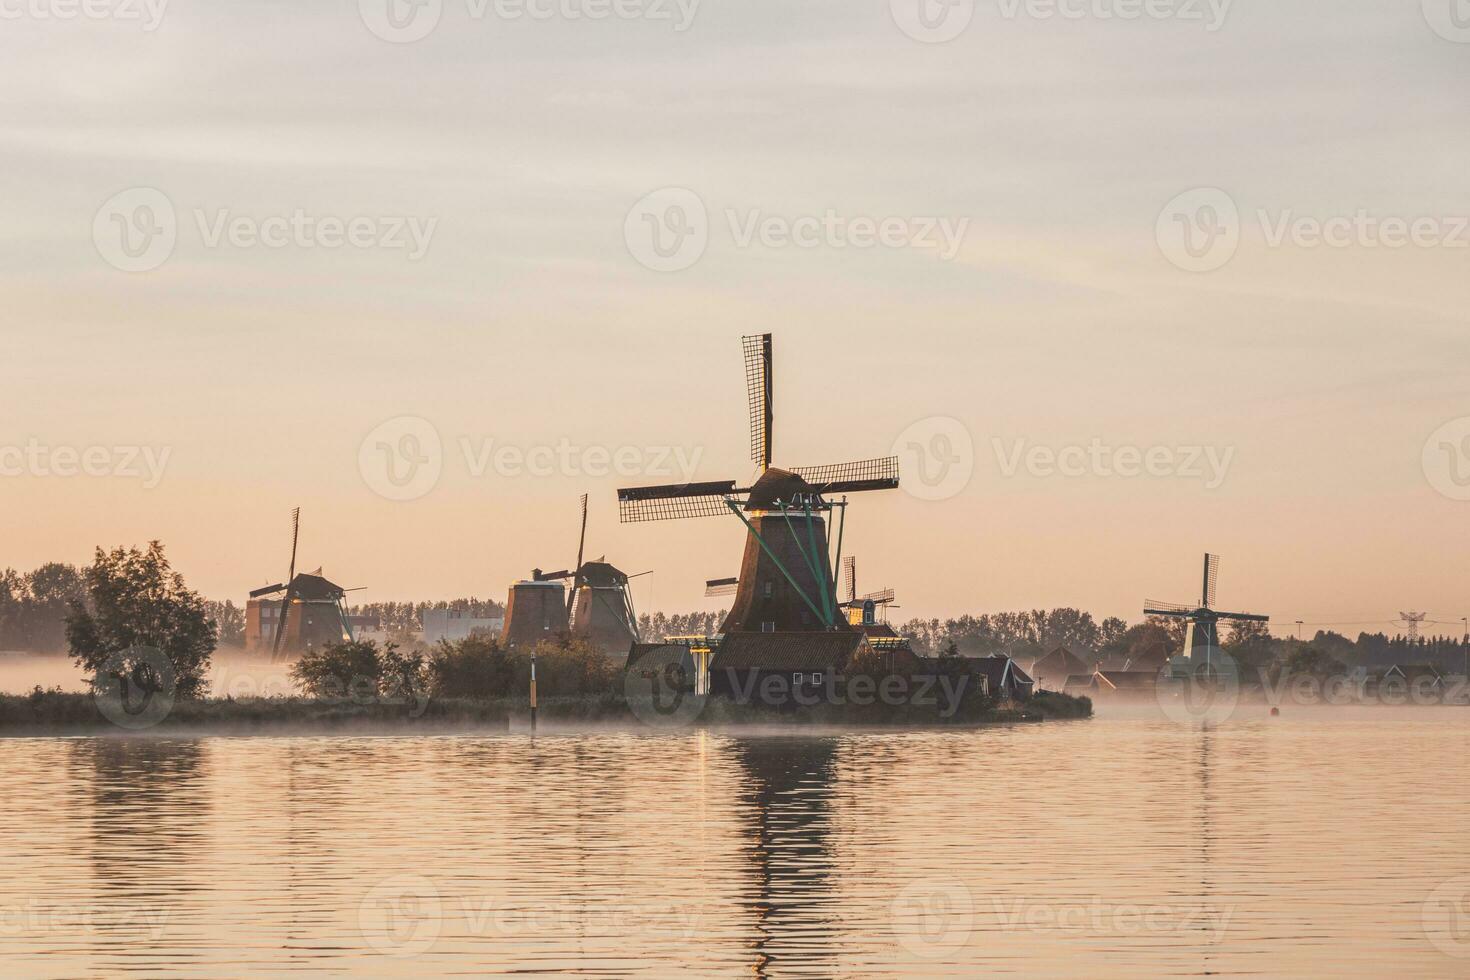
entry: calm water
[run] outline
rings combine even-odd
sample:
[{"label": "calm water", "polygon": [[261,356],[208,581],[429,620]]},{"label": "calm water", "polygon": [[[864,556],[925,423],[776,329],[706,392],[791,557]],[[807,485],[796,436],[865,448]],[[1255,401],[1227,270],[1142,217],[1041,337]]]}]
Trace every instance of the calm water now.
[{"label": "calm water", "polygon": [[1210,733],[1129,717],[978,732],[785,736],[587,734],[466,738],[37,739],[0,742],[6,873],[0,880],[0,947],[5,975],[90,976],[314,973],[581,973],[594,976],[741,975],[1307,976],[1464,976],[1470,973],[1470,711],[1365,709],[1242,718]]}]

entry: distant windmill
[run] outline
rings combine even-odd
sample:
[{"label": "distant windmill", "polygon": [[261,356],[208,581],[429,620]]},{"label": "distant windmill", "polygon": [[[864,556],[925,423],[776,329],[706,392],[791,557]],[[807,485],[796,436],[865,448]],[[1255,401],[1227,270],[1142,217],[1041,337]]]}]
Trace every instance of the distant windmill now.
[{"label": "distant windmill", "polygon": [[1183,654],[1194,660],[1202,659],[1206,667],[1211,666],[1214,651],[1219,649],[1218,623],[1269,622],[1269,616],[1246,613],[1223,612],[1215,609],[1219,564],[1219,556],[1206,554],[1204,560],[1204,573],[1200,605],[1196,607],[1147,600],[1144,615],[1185,621],[1187,625]]},{"label": "distant windmill", "polygon": [[[620,517],[623,523],[737,515],[748,531],[741,571],[735,582],[735,597],[721,633],[835,630],[848,629],[836,595],[825,515],[846,503],[832,501],[835,495],[898,488],[898,461],[891,457],[835,465],[782,469],[771,466],[774,431],[772,337],[768,334],[743,338],[751,438],[751,457],[761,471],[753,486],[738,488],[735,480],[619,490]],[[729,578],[707,583],[707,593],[731,586]],[[841,558],[841,532],[839,528],[837,558]]]},{"label": "distant windmill", "polygon": [[848,610],[849,620],[854,625],[874,625],[877,621],[878,610],[882,609],[886,620],[887,609],[895,603],[896,595],[892,587],[858,596],[857,591],[857,565],[856,556],[849,556],[843,559],[843,579],[846,598],[841,604],[842,608]]},{"label": "distant windmill", "polygon": [[[508,646],[530,644],[566,630],[611,655],[625,655],[637,638],[637,617],[632,603],[630,581],[649,572],[628,575],[602,558],[584,562],[588,517],[588,495],[581,495],[581,524],[576,566],[551,573],[534,570],[531,580],[514,583],[507,608],[504,638]],[[561,584],[571,580],[570,590]]]},{"label": "distant windmill", "polygon": [[[274,608],[274,603],[265,600],[269,596],[280,595],[278,616],[275,620],[271,649],[273,660],[284,652],[303,652],[312,648],[352,640],[350,620],[343,605],[347,590],[324,578],[319,567],[314,573],[296,574],[300,526],[300,507],[292,510],[292,547],[287,581],[252,591],[248,594],[254,608],[253,615],[263,620],[265,610]],[[263,622],[260,631],[262,643],[265,638]]]},{"label": "distant windmill", "polygon": [[1411,644],[1419,642],[1420,626],[1427,618],[1427,612],[1405,612],[1401,611],[1399,615],[1406,627],[1408,640]]}]

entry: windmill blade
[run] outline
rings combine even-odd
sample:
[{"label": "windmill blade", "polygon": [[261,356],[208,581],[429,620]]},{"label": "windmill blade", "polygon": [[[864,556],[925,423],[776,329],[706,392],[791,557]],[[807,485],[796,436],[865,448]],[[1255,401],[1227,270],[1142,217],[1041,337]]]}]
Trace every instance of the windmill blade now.
[{"label": "windmill blade", "polygon": [[290,573],[288,577],[288,582],[294,580],[297,557],[297,551],[299,539],[300,517],[300,508],[298,507],[293,509],[292,516],[292,545],[290,565]]},{"label": "windmill blade", "polygon": [[897,456],[822,466],[793,468],[794,472],[821,494],[832,494],[894,489],[899,487],[899,462]]},{"label": "windmill blade", "polygon": [[1155,616],[1174,617],[1195,613],[1195,608],[1185,605],[1147,600],[1143,611],[1145,615]]},{"label": "windmill blade", "polygon": [[895,601],[896,597],[895,590],[891,588],[886,589],[864,595],[859,601],[864,602],[872,601],[877,605],[887,605]]},{"label": "windmill blade", "polygon": [[1204,563],[1204,577],[1202,593],[1202,605],[1206,608],[1213,608],[1215,603],[1218,580],[1219,562],[1219,556],[1206,553]]},{"label": "windmill blade", "polygon": [[286,583],[278,583],[273,585],[254,590],[248,593],[248,597],[254,599],[280,592],[287,588]]},{"label": "windmill blade", "polygon": [[577,555],[576,569],[572,588],[569,591],[567,599],[567,610],[569,618],[572,613],[577,591],[581,583],[588,515],[588,494],[581,495],[581,530]]},{"label": "windmill blade", "polygon": [[856,601],[856,561],[855,556],[849,556],[843,560],[843,576],[848,603]]},{"label": "windmill blade", "polygon": [[725,502],[727,497],[738,493],[734,480],[666,486],[622,489],[618,491],[620,522],[625,523],[690,518],[725,516],[730,512]]},{"label": "windmill blade", "polygon": [[272,647],[272,656],[273,660],[278,656],[282,642],[286,633],[290,610],[296,597],[294,581],[287,586],[285,594],[281,601],[281,610]]},{"label": "windmill blade", "polygon": [[751,459],[761,466],[762,471],[770,467],[772,455],[773,432],[773,355],[771,334],[742,337],[747,383],[751,439]]},{"label": "windmill blade", "polygon": [[1253,622],[1268,623],[1270,619],[1269,615],[1264,615],[1244,613],[1217,613],[1218,620],[1233,622]]},{"label": "windmill blade", "polygon": [[552,581],[558,581],[573,577],[574,573],[568,569],[564,569],[556,572],[550,573],[539,572],[535,573],[534,580],[539,582]]},{"label": "windmill blade", "polygon": [[726,578],[706,581],[705,597],[723,596],[735,594],[738,590],[739,578]]}]

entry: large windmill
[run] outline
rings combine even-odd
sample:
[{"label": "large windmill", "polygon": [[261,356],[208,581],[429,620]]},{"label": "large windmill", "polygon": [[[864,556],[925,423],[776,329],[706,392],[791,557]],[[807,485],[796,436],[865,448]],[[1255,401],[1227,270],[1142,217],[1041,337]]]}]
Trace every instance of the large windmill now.
[{"label": "large windmill", "polygon": [[[571,568],[549,573],[536,569],[531,580],[518,582],[512,586],[508,603],[504,636],[507,647],[530,644],[560,632],[568,632],[587,641],[608,655],[625,655],[637,638],[637,618],[631,600],[630,580],[640,575],[630,576],[601,558],[584,562],[588,517],[588,495],[581,496],[581,526],[576,564]],[[568,580],[572,583],[569,590],[562,584]]]},{"label": "large windmill", "polygon": [[296,574],[300,524],[300,507],[292,511],[292,544],[288,577],[285,581],[249,592],[247,608],[248,636],[254,636],[259,644],[269,641],[273,659],[286,654],[300,653],[319,647],[352,640],[351,624],[344,605],[347,590],[326,579],[319,568],[313,573]]},{"label": "large windmill", "polygon": [[1226,612],[1215,609],[1219,564],[1219,556],[1206,554],[1204,558],[1203,583],[1199,606],[1155,602],[1151,600],[1146,601],[1145,615],[1185,621],[1187,625],[1183,653],[1196,665],[1212,667],[1215,654],[1220,648],[1218,630],[1218,623],[1269,622],[1269,616],[1248,613]]},{"label": "large windmill", "polygon": [[[751,487],[738,487],[735,480],[619,490],[620,518],[624,523],[735,515],[747,528],[747,543],[732,605],[721,633],[849,630],[834,588],[834,564],[829,551],[826,518],[834,508],[845,508],[845,501],[835,501],[837,495],[898,488],[898,460],[890,457],[833,465],[784,469],[771,466],[774,432],[772,337],[768,334],[743,339],[748,393],[752,459],[760,469]],[[710,590],[729,586],[729,579],[710,583]],[[841,530],[839,526],[836,559],[841,557]]]}]

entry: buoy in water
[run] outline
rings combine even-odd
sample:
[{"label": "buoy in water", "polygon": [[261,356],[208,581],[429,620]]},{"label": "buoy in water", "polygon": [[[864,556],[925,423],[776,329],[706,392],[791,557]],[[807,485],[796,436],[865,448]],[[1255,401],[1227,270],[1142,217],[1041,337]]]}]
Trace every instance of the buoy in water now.
[{"label": "buoy in water", "polygon": [[1280,711],[1279,707],[1272,707],[1270,713],[1271,717],[1280,717]]}]

